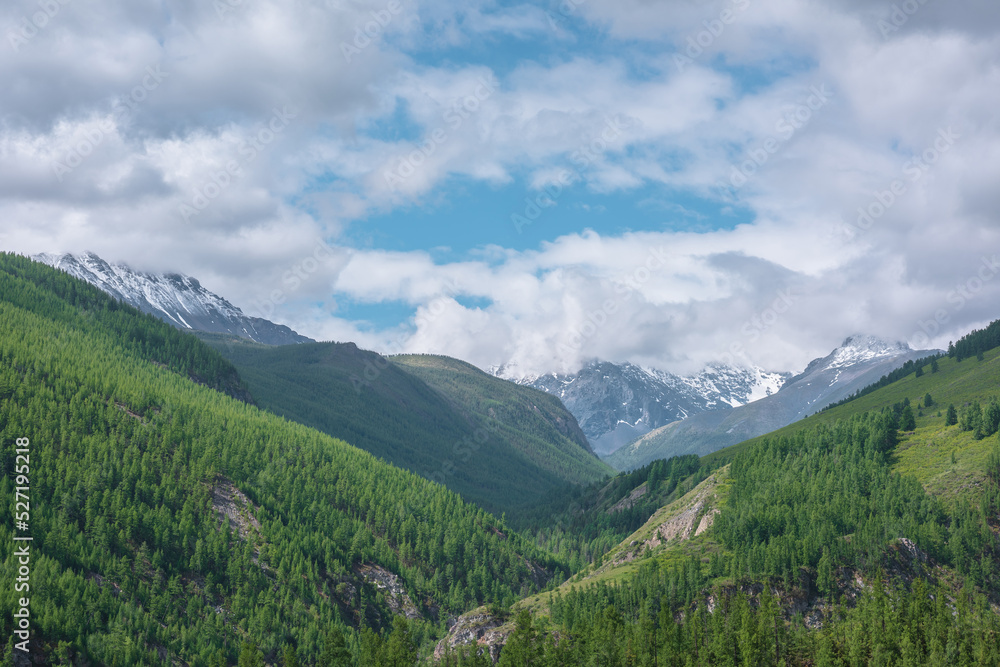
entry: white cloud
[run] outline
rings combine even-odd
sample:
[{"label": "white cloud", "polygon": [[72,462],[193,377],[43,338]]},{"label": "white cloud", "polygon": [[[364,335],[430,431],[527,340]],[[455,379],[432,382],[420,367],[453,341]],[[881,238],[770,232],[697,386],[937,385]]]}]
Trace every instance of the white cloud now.
[{"label": "white cloud", "polygon": [[[856,330],[920,341],[930,317],[947,316],[932,337],[935,345],[993,317],[1000,276],[976,287],[981,259],[1000,252],[997,182],[1000,178],[1000,23],[992,0],[926,4],[900,22],[891,7],[852,0],[720,0],[661,3],[585,0],[568,16],[527,5],[502,7],[492,2],[409,2],[316,0],[291,4],[256,0],[219,15],[207,2],[65,4],[37,34],[12,46],[8,36],[38,7],[32,0],[14,0],[0,16],[0,184],[0,244],[24,252],[89,249],[140,268],[184,270],[255,314],[272,314],[309,334],[377,347],[447,353],[485,366],[515,359],[531,370],[569,369],[592,356],[687,369],[742,349],[752,361],[781,370],[800,366]],[[590,193],[629,193],[647,185],[664,191],[664,220],[691,218],[670,193],[722,198],[753,221],[721,232],[569,233],[526,252],[489,246],[461,260],[440,264],[431,253],[348,248],[339,233],[371,215],[448,198],[450,184],[459,178],[499,185],[523,181],[530,196],[569,172]],[[336,301],[344,297],[367,303],[398,302],[413,308],[414,320],[383,331],[339,318]],[[453,60],[458,49],[491,51],[505,40],[559,40],[569,55],[533,59],[498,51],[482,62]],[[898,181],[903,188],[864,231],[848,227]],[[320,243],[322,262],[297,281],[289,279]],[[589,21],[603,48],[589,48],[580,21]],[[937,149],[933,163],[914,171],[911,159]],[[291,106],[297,110],[276,132],[269,124]],[[957,135],[945,151],[934,148],[942,133]],[[747,165],[745,182],[733,184],[733,173]],[[819,87],[829,99],[808,108]],[[663,266],[645,267],[653,249]]]}]

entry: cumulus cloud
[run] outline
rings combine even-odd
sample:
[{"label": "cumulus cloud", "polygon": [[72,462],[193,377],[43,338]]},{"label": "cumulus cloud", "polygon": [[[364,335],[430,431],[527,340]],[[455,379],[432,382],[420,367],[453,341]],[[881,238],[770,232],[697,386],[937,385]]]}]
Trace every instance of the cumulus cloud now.
[{"label": "cumulus cloud", "polygon": [[[0,12],[0,246],[24,252],[91,250],[142,269],[186,271],[255,315],[270,316],[317,337],[350,341],[383,350],[443,352],[486,366],[514,361],[526,372],[572,370],[589,358],[626,359],[686,372],[718,359],[794,370],[856,330],[900,338],[916,346],[939,345],[996,316],[1000,147],[1000,19],[991,0],[873,4],[856,0],[715,0],[657,3],[622,0],[573,0],[546,7],[478,1],[343,0],[103,3],[12,1]],[[449,200],[456,181],[523,188],[526,197],[547,197],[560,182],[590,193],[636,196],[644,209],[662,211],[663,227],[631,232],[582,229],[525,249],[487,245],[443,262],[432,252],[352,247],[343,233],[375,216]],[[343,316],[342,302],[403,305],[412,316],[382,327]],[[710,201],[743,223],[706,220],[683,197]],[[560,48],[533,58],[522,46],[548,40]]]}]

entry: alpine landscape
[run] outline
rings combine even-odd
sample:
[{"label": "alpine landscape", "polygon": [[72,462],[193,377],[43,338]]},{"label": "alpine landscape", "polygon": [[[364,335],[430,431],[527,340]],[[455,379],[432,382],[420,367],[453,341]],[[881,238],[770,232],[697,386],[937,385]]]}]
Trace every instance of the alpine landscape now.
[{"label": "alpine landscape", "polygon": [[866,2],[851,0],[468,0],[9,1],[0,15],[0,664],[72,667],[703,667],[1000,666],[1000,80],[1000,14],[994,0]]}]

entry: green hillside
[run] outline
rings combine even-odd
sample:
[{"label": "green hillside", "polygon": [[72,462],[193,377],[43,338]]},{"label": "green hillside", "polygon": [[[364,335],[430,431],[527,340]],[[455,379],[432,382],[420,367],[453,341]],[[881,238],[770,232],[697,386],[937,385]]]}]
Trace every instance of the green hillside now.
[{"label": "green hillside", "polygon": [[[433,637],[446,617],[483,603],[504,603],[544,586],[563,566],[492,517],[443,487],[382,462],[366,452],[209,388],[239,389],[231,365],[198,340],[110,299],[98,290],[47,267],[16,256],[0,254],[0,441],[3,445],[0,497],[7,510],[0,526],[0,557],[5,581],[13,583],[23,559],[14,556],[15,536],[30,536],[30,591],[3,585],[0,633],[11,638],[20,597],[30,598],[31,645],[35,664],[188,665],[276,664],[284,652],[310,666],[349,647],[360,664],[413,664],[417,645]],[[31,499],[27,527],[14,525],[15,485]],[[15,476],[16,446],[29,449],[30,464]],[[12,643],[7,643],[3,660],[10,661]]]},{"label": "green hillside", "polygon": [[414,356],[387,358],[357,348],[354,344],[323,343],[270,347],[214,336],[205,339],[236,365],[257,403],[265,409],[345,440],[389,462],[441,483],[498,516],[505,512],[513,518],[536,505],[545,494],[567,484],[592,482],[614,473],[593,454],[575,420],[554,396],[492,377],[470,365],[444,357]]},{"label": "green hillside", "polygon": [[[985,475],[985,466],[993,438],[976,440],[972,431],[964,431],[957,425],[948,427],[945,423],[948,405],[954,405],[957,410],[976,401],[983,407],[1000,399],[1000,347],[983,353],[981,361],[973,357],[962,360],[946,357],[937,360],[937,371],[932,371],[929,362],[918,377],[916,370],[893,383],[853,400],[818,413],[761,438],[754,439],[709,455],[704,460],[721,463],[765,438],[785,437],[814,428],[819,424],[830,425],[861,412],[885,409],[908,401],[915,418],[915,428],[902,434],[895,454],[894,469],[901,473],[912,474],[936,495],[952,496],[980,484]],[[932,400],[932,405],[923,405],[928,393]]]},{"label": "green hillside", "polygon": [[[891,384],[781,430],[702,458],[699,466],[638,529],[555,591],[525,598],[493,633],[508,634],[505,650],[544,664],[657,665],[912,665],[1000,665],[1000,351],[980,342],[963,340],[955,348],[975,350],[963,360],[944,358]],[[668,481],[620,477],[621,487],[656,497]],[[945,424],[952,403],[958,424]],[[584,500],[582,515],[594,516]]]}]

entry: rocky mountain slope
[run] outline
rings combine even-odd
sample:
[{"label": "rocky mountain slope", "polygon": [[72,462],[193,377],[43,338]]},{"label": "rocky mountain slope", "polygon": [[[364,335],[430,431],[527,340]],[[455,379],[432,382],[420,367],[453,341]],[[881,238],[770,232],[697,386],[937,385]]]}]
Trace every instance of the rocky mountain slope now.
[{"label": "rocky mountain slope", "polygon": [[785,426],[847,397],[909,361],[927,356],[939,351],[914,351],[906,343],[887,341],[873,336],[855,335],[846,339],[842,345],[825,357],[812,361],[802,373],[790,379],[775,393],[760,400],[733,408],[727,407],[705,411],[686,419],[668,424],[639,438],[606,458],[610,464],[620,470],[634,469],[656,459],[691,453],[703,455]]},{"label": "rocky mountain slope", "polygon": [[559,397],[576,418],[597,454],[607,456],[623,445],[659,427],[709,410],[739,406],[775,393],[790,375],[765,371],[759,368],[744,368],[718,365],[710,366],[696,376],[682,377],[665,371],[644,368],[630,363],[619,364],[603,361],[593,361],[575,374],[520,375],[516,367],[498,367],[490,370],[494,375],[542,390]]},{"label": "rocky mountain slope", "polygon": [[278,345],[312,342],[309,338],[300,335],[288,327],[260,318],[248,316],[230,302],[206,289],[195,278],[175,273],[154,274],[138,272],[123,264],[111,264],[91,252],[78,255],[43,253],[31,258],[66,272],[95,286],[114,297],[147,313],[152,314],[180,329],[229,334],[263,344]]}]

